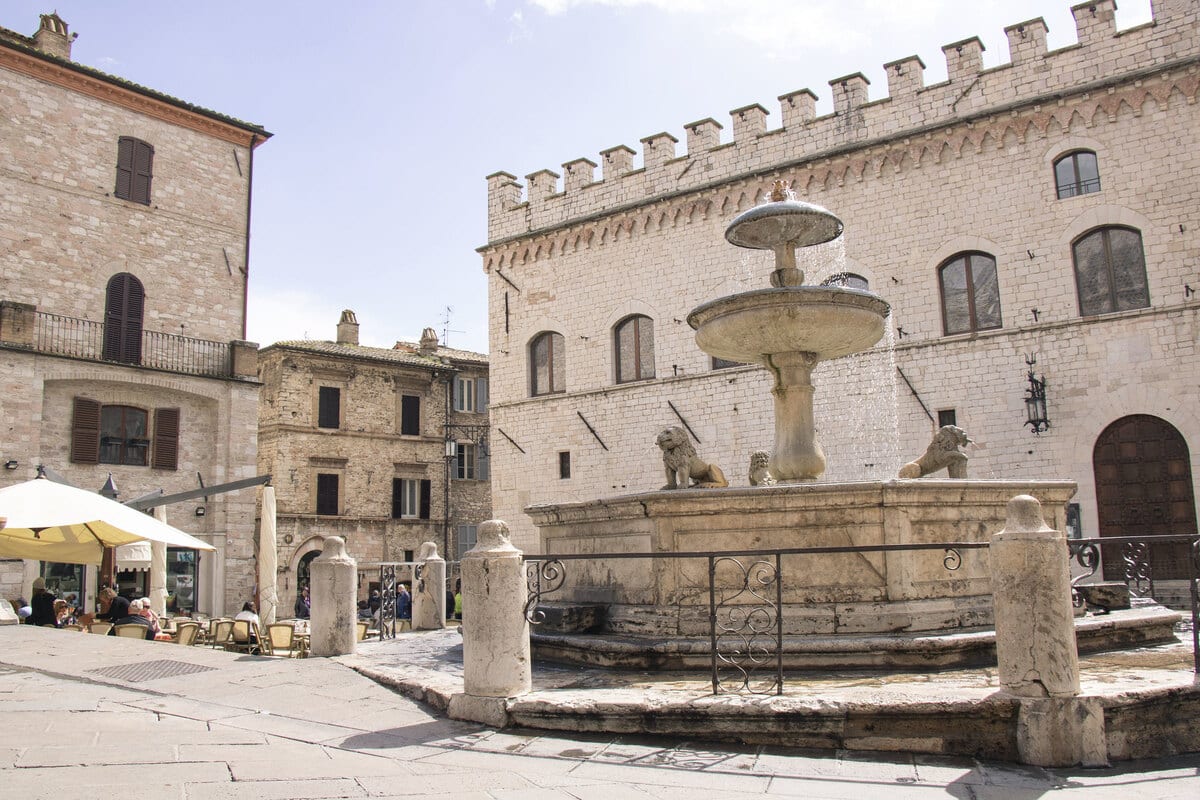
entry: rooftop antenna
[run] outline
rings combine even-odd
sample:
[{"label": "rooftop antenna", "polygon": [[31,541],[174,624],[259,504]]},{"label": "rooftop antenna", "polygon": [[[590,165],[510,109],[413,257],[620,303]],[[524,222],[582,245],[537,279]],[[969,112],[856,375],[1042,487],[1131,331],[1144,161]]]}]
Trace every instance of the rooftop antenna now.
[{"label": "rooftop antenna", "polygon": [[459,333],[465,331],[449,328],[450,322],[452,317],[453,309],[451,306],[446,306],[443,316],[443,330],[441,340],[442,346],[449,346],[448,337],[448,333],[452,332]]}]

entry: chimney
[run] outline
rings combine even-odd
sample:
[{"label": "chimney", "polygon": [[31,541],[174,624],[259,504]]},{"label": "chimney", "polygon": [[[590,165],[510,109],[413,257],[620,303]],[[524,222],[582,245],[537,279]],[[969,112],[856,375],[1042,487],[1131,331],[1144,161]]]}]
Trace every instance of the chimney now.
[{"label": "chimney", "polygon": [[340,321],[337,326],[337,335],[336,340],[337,344],[359,345],[359,325],[357,321],[355,313],[351,310],[347,309],[342,312]]},{"label": "chimney", "polygon": [[423,355],[435,355],[439,345],[438,336],[432,327],[426,327],[422,333],[419,342],[419,353]]},{"label": "chimney", "polygon": [[33,37],[37,49],[49,55],[67,60],[71,58],[72,43],[79,34],[69,34],[67,23],[55,13],[40,15],[40,27]]}]

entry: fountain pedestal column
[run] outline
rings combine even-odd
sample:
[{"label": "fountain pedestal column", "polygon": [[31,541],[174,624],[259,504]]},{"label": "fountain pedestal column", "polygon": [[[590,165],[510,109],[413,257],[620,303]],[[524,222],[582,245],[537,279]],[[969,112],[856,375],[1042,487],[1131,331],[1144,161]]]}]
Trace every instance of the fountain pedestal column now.
[{"label": "fountain pedestal column", "polygon": [[815,441],[813,401],[814,389],[811,378],[812,369],[820,362],[818,354],[806,352],[792,352],[769,355],[766,360],[767,366],[774,373],[775,445],[769,468],[772,476],[779,482],[815,481],[825,470],[826,460],[820,445]]}]

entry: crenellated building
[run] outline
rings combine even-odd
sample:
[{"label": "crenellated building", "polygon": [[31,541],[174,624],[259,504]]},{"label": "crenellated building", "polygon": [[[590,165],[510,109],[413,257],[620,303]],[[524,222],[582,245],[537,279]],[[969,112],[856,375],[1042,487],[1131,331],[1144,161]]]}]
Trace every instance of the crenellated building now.
[{"label": "crenellated building", "polygon": [[[706,300],[766,285],[772,255],[735,249],[722,236],[730,219],[765,198],[773,181],[786,180],[800,198],[829,208],[846,222],[844,239],[805,255],[808,282],[836,282],[877,292],[893,306],[888,340],[869,352],[820,365],[816,373],[816,418],[831,480],[886,479],[924,450],[934,427],[952,422],[969,431],[971,477],[1077,479],[1073,529],[1087,535],[1195,531],[1200,438],[1200,296],[1200,2],[1155,0],[1153,22],[1118,31],[1111,0],[1074,5],[1078,44],[1048,51],[1043,19],[1008,26],[1009,62],[985,70],[977,37],[944,46],[949,79],[926,86],[919,56],[889,62],[887,96],[871,100],[867,78],[857,73],[829,81],[834,112],[817,117],[815,92],[805,89],[779,97],[779,124],[757,103],[731,111],[731,138],[714,118],[685,125],[686,153],[669,132],[642,138],[641,156],[625,145],[526,176],[523,185],[505,171],[488,176],[488,243],[478,249],[489,277],[494,513],[509,523],[520,548],[537,551],[540,543],[523,507],[654,489],[664,482],[654,434],[669,425],[687,425],[703,455],[744,486],[751,452],[772,447],[771,381],[763,369],[713,361],[696,346],[686,315]],[[1045,426],[1026,414],[1032,378],[1045,381]],[[1161,568],[1169,572],[1180,556],[1163,551]]]},{"label": "crenellated building", "polygon": [[[73,34],[57,14],[47,14],[32,37],[0,28],[0,109],[5,131],[0,138],[0,366],[3,484],[32,479],[42,464],[77,486],[97,491],[111,476],[123,501],[161,490],[168,495],[253,477],[256,469],[257,345],[244,341],[250,210],[254,149],[272,135],[258,125],[235,119],[71,61]],[[175,607],[221,614],[253,596],[255,496],[249,489],[168,506],[167,521],[215,545],[215,554],[170,550],[166,588]],[[97,589],[96,568],[9,561],[0,563],[0,598],[28,597],[30,583],[40,573],[63,595],[75,593],[89,607]],[[117,563],[121,587],[146,592],[145,563]]]},{"label": "crenellated building", "polygon": [[491,516],[488,424],[488,356],[443,346],[432,328],[426,328],[419,342],[397,342],[392,349],[360,345],[357,317],[348,309],[341,314],[335,341],[282,341],[263,348],[260,355],[259,470],[272,476],[276,491],[279,592],[282,607],[290,609],[300,588],[307,584],[309,563],[320,553],[324,536],[340,536],[362,567],[360,591],[366,596],[370,563],[411,561],[422,543],[433,540],[447,561],[455,561],[474,544],[477,525]]}]

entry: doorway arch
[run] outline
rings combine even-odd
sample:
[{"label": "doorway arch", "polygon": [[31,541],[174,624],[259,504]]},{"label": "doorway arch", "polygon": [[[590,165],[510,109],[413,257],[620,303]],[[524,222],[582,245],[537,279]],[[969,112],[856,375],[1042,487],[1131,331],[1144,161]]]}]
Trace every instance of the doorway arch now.
[{"label": "doorway arch", "polygon": [[[1098,525],[1100,537],[1135,536],[1195,535],[1197,527],[1189,449],[1183,435],[1172,425],[1157,416],[1138,414],[1120,418],[1105,428],[1098,437],[1093,449],[1093,471],[1096,489]],[[1155,580],[1188,578],[1189,548],[1184,542],[1153,546],[1149,553],[1151,573]],[[1123,567],[1118,547],[1104,547],[1104,576],[1106,580],[1124,580]]]}]

